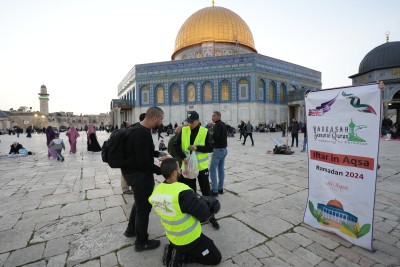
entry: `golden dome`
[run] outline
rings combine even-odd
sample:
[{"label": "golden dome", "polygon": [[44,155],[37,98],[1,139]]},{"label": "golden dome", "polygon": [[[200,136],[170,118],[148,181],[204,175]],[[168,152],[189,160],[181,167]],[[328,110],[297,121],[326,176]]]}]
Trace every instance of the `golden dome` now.
[{"label": "golden dome", "polygon": [[327,205],[334,206],[343,210],[343,207],[342,203],[335,199],[333,200],[328,201]]},{"label": "golden dome", "polygon": [[254,44],[253,36],[247,24],[239,15],[228,9],[222,7],[212,6],[197,11],[187,19],[180,29],[176,38],[174,51],[172,58],[179,51],[187,47],[205,42],[210,42],[233,43],[246,46],[255,52],[257,52]]}]

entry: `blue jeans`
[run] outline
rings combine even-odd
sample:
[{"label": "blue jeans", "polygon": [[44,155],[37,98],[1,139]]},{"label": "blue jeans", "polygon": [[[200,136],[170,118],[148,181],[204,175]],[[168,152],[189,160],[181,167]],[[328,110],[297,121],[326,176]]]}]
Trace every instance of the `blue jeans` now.
[{"label": "blue jeans", "polygon": [[[225,174],[224,171],[224,166],[225,158],[227,155],[227,148],[214,148],[210,165],[211,188],[213,192],[218,192],[218,190],[223,190]],[[217,168],[218,170],[218,182],[217,179]]]},{"label": "blue jeans", "polygon": [[303,147],[303,151],[305,151],[306,150],[307,142],[308,141],[306,136],[305,138],[304,136]]}]

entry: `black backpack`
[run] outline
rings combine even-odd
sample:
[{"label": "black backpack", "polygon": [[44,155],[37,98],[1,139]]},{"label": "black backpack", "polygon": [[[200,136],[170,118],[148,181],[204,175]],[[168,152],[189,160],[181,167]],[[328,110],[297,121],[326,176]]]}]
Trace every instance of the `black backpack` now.
[{"label": "black backpack", "polygon": [[130,128],[128,129],[122,128],[113,131],[110,136],[108,140],[104,142],[102,148],[101,153],[102,161],[107,163],[112,168],[123,168],[127,166],[126,157],[126,152],[125,154],[126,146],[126,139],[128,135],[134,129]]}]

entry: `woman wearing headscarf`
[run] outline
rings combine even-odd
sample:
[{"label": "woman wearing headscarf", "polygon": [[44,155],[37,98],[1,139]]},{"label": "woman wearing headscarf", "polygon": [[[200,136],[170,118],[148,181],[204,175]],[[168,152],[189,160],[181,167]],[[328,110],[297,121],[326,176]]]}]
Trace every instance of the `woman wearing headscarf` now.
[{"label": "woman wearing headscarf", "polygon": [[[50,143],[55,137],[55,132],[52,127],[53,126],[48,126],[46,129],[46,143],[47,147],[48,147]],[[48,148],[48,158],[52,157],[55,158],[57,157],[57,152],[53,149]]]},{"label": "woman wearing headscarf", "polygon": [[71,126],[69,130],[67,131],[66,135],[68,138],[70,145],[70,153],[75,154],[77,151],[76,145],[77,143],[77,138],[81,136],[80,135],[78,131],[76,130],[75,126]]},{"label": "woman wearing headscarf", "polygon": [[94,127],[92,123],[90,123],[88,127],[87,138],[87,150],[93,152],[97,152],[101,151],[101,148],[97,140],[96,132]]}]

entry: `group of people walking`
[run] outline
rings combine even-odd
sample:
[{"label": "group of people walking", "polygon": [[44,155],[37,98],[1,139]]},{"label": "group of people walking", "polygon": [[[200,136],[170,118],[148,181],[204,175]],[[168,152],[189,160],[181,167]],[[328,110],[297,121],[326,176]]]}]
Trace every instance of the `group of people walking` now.
[{"label": "group of people walking", "polygon": [[[197,180],[199,184],[202,196],[216,196],[223,194],[224,178],[224,160],[227,154],[227,127],[221,120],[221,114],[217,111],[213,113],[212,119],[214,123],[213,134],[200,124],[199,115],[196,111],[189,111],[186,119],[187,126],[175,127],[175,134],[168,143],[169,156],[166,152],[156,151],[152,136],[152,129],[158,129],[162,123],[164,116],[162,109],[155,107],[150,107],[147,111],[143,120],[131,127],[126,138],[126,152],[127,164],[121,171],[124,179],[132,189],[135,202],[132,208],[127,228],[124,235],[130,237],[136,236],[135,248],[137,252],[154,249],[160,246],[160,240],[150,240],[148,232],[149,214],[153,206],[159,216],[170,244],[165,246],[163,261],[166,266],[180,266],[184,263],[195,262],[210,265],[217,265],[221,260],[221,254],[211,239],[203,234],[201,223],[208,222],[217,231],[220,227],[215,216],[215,209],[209,207],[203,199],[197,195]],[[181,174],[181,167],[187,164],[190,153],[195,153],[198,164],[199,173],[196,179],[185,178]],[[163,175],[165,181],[154,188],[154,174]],[[162,161],[160,167],[154,163],[154,158],[158,158]],[[208,154],[213,152],[209,170]],[[209,180],[211,174],[211,189]]]}]

